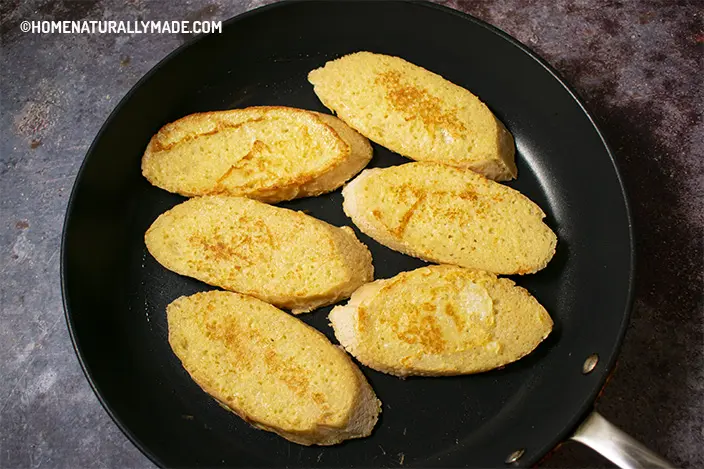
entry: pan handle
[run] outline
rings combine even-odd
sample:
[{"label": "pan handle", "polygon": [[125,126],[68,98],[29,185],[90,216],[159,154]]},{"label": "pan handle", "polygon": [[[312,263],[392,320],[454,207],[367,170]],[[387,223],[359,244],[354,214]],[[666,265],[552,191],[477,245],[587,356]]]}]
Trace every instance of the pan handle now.
[{"label": "pan handle", "polygon": [[571,439],[579,442],[591,448],[623,469],[642,469],[646,468],[667,469],[675,468],[675,466],[659,456],[609,422],[596,411],[592,411],[571,437]]}]

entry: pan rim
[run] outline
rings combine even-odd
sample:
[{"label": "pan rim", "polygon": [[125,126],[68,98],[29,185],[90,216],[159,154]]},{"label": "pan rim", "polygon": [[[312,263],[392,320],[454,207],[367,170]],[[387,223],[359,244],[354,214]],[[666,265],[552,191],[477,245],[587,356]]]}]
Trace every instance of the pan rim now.
[{"label": "pan rim", "polygon": [[[456,16],[488,30],[516,47],[547,71],[568,93],[588,120],[599,138],[608,156],[619,186],[624,206],[628,230],[629,252],[629,270],[625,309],[617,333],[615,343],[608,357],[601,357],[604,367],[593,390],[581,404],[578,410],[560,431],[542,448],[537,448],[532,458],[520,461],[530,466],[540,461],[569,436],[590,412],[611,374],[619,355],[630,319],[634,298],[636,260],[635,239],[631,206],[622,175],[609,144],[579,95],[561,76],[557,70],[528,47],[503,30],[471,15],[449,7],[422,0],[386,0],[387,3],[410,4],[432,9]],[[142,85],[175,57],[209,35],[201,34],[193,37],[169,53],[155,65],[130,88],[107,117],[87,150],[73,183],[63,221],[60,250],[60,283],[64,316],[73,348],[83,372],[93,392],[103,408],[115,424],[133,445],[157,467],[167,467],[121,420],[104,397],[98,385],[93,378],[75,334],[75,327],[66,285],[67,255],[66,235],[73,211],[77,189],[82,179],[86,164],[95,147],[115,117],[129,100]],[[258,14],[293,4],[312,3],[306,0],[283,0],[247,11],[223,21],[223,27],[227,27],[237,22]]]}]

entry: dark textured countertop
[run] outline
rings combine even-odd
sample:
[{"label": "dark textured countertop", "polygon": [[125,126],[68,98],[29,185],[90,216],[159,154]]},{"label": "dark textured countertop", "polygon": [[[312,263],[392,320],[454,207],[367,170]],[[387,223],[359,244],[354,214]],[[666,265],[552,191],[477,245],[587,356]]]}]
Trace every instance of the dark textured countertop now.
[{"label": "dark textured countertop", "polygon": [[[703,191],[704,127],[702,123],[704,27],[701,1],[560,1],[516,0],[512,1],[441,2],[477,16],[507,31],[549,61],[581,95],[614,149],[630,195],[637,234],[637,292],[632,318],[616,371],[596,408],[620,427],[681,467],[704,468],[704,422]],[[83,156],[107,115],[136,81],[162,58],[188,38],[184,35],[73,35],[21,33],[21,20],[180,19],[226,19],[263,2],[191,1],[177,5],[167,1],[128,0],[120,3],[103,0],[59,1],[39,0],[4,0],[0,5],[1,61],[0,74],[0,185],[0,273],[0,376],[0,467],[153,467],[118,429],[94,397],[74,355],[63,316],[59,278],[59,244],[66,202]],[[548,467],[610,467],[610,463],[575,443],[566,443],[542,464]]]}]

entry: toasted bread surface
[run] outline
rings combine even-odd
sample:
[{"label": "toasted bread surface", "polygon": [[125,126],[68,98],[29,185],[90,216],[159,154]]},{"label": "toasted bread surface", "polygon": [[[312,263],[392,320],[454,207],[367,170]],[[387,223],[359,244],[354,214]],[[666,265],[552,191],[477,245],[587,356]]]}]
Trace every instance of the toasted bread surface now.
[{"label": "toasted bread surface", "polygon": [[196,196],[218,194],[245,196],[270,203],[302,197],[319,195],[336,189],[366,166],[372,155],[371,146],[367,140],[334,116],[293,108],[277,106],[262,106],[241,109],[193,114],[166,125],[151,139],[142,160],[142,174],[153,184],[166,190],[186,196]]},{"label": "toasted bread surface", "polygon": [[231,292],[211,291],[177,299],[167,307],[169,342],[174,352],[195,382],[223,406],[258,428],[276,433],[291,441],[304,445],[332,445],[347,439],[365,437],[371,433],[380,412],[380,404],[370,386],[358,368],[342,350],[331,344],[323,334],[271,305],[252,297]]},{"label": "toasted bread surface", "polygon": [[253,296],[296,313],[307,312],[319,306],[333,303],[347,297],[359,286],[374,279],[371,255],[349,227],[338,228],[300,212],[272,206],[242,197],[220,196],[207,196],[191,199],[162,214],[146,232],[145,243],[150,253],[165,267],[180,274],[196,278],[209,284]]},{"label": "toasted bread surface", "polygon": [[508,130],[480,99],[467,90],[454,84],[438,75],[397,57],[367,52],[357,52],[326,63],[323,67],[310,72],[308,78],[322,103],[349,125],[370,139],[404,156],[419,161],[436,161],[456,166],[469,168],[495,180],[507,180],[516,177],[517,171],[514,160],[515,151],[513,138]]},{"label": "toasted bread surface", "polygon": [[517,191],[465,169],[429,162],[415,162],[387,168],[365,170],[343,189],[343,210],[364,233],[392,249],[433,262],[451,264],[503,274],[523,274],[535,272],[545,267],[554,254],[557,238],[548,226],[542,221],[545,215],[537,205]]},{"label": "toasted bread surface", "polygon": [[362,363],[374,369],[397,376],[420,375],[431,376],[469,374],[490,370],[513,362],[530,353],[550,333],[553,323],[545,309],[524,289],[515,285],[511,280],[497,277],[493,274],[454,266],[440,265],[425,267],[364,285],[354,293],[347,305],[334,307],[329,317],[339,343]]}]

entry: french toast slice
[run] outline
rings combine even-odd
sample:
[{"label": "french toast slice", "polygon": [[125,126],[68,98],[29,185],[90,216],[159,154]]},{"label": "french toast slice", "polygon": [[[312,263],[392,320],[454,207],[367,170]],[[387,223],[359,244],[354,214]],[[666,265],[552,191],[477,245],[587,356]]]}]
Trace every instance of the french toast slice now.
[{"label": "french toast slice", "polygon": [[179,298],[167,306],[168,336],[170,345],[186,370],[197,384],[223,406],[257,428],[270,431],[301,445],[332,445],[347,439],[369,436],[377,421],[381,405],[363,374],[344,352],[329,342],[325,336],[305,323],[258,299],[232,292],[212,291]]},{"label": "french toast slice", "polygon": [[516,178],[517,170],[514,159],[515,149],[513,137],[503,124],[480,99],[467,90],[430,71],[397,57],[367,52],[357,52],[326,63],[323,67],[310,71],[308,78],[321,102],[340,118],[363,135],[399,154],[417,161],[435,161],[474,170],[492,179],[501,181]]},{"label": "french toast slice", "polygon": [[387,247],[428,261],[484,270],[499,274],[522,274],[533,273],[545,267],[554,254],[557,241],[556,235],[543,221],[545,215],[539,206],[517,191],[488,179],[470,170],[429,162],[413,162],[382,169],[377,168],[365,170],[343,188],[343,209],[361,231]]},{"label": "french toast slice", "polygon": [[494,274],[446,265],[434,265],[402,273],[390,279],[379,280],[361,287],[354,293],[347,305],[334,307],[329,316],[337,338],[347,351],[364,364],[379,371],[398,376],[418,375],[431,376],[470,374],[490,370],[513,362],[530,353],[550,333],[553,323],[547,312],[531,294],[507,278],[497,278]]},{"label": "french toast slice", "polygon": [[195,278],[212,285],[253,296],[281,308],[291,309],[294,314],[311,311],[317,307],[334,303],[349,296],[356,288],[373,279],[372,255],[348,227],[339,228],[300,212],[277,207],[243,197],[221,196],[206,196],[187,200],[158,217],[145,234],[145,243],[152,256],[166,268],[183,275]]},{"label": "french toast slice", "polygon": [[247,197],[270,203],[317,195],[335,190],[365,167],[372,157],[372,148],[367,140],[336,117],[306,110],[280,106],[261,106],[242,109],[192,114],[166,125],[151,139],[142,159],[142,173],[151,183],[165,190],[187,196],[196,196],[222,194]]}]

